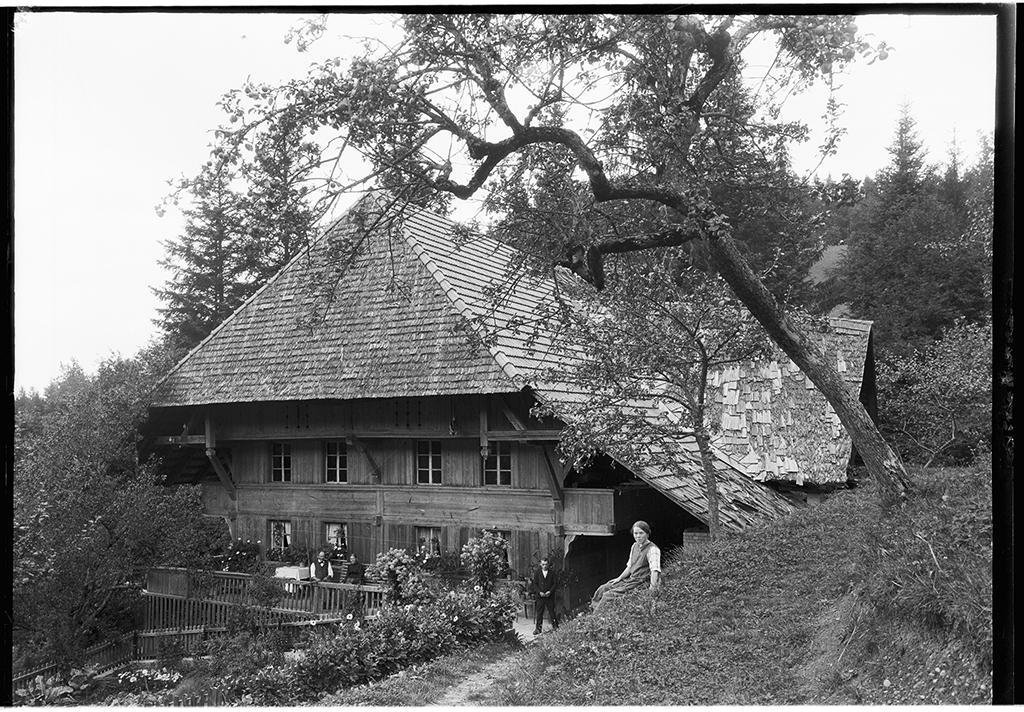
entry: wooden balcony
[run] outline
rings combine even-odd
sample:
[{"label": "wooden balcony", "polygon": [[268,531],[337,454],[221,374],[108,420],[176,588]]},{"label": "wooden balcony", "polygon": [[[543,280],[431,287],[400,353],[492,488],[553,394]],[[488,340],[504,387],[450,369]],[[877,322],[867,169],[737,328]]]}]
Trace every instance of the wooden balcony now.
[{"label": "wooden balcony", "polygon": [[[154,568],[149,570],[144,594],[147,598],[145,629],[176,628],[201,625],[210,626],[226,625],[233,609],[250,601],[249,588],[252,576],[243,573],[207,571],[197,572],[179,568]],[[383,604],[383,589],[378,586],[292,580],[282,581],[283,596],[262,612],[269,622],[283,622],[307,619],[341,618],[347,611],[358,610],[364,616],[375,616]]]}]

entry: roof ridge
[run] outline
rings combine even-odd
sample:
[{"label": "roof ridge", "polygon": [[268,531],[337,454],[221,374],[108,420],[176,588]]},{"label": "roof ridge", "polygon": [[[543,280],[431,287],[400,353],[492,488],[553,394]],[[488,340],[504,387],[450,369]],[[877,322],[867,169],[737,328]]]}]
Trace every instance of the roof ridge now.
[{"label": "roof ridge", "polygon": [[[419,243],[406,224],[402,228],[405,237],[405,241],[421,263],[438,284],[446,297],[454,308],[469,324],[472,329],[479,334],[473,313],[458,291],[452,284],[426,251]],[[483,344],[498,365],[514,384],[522,386],[526,385],[526,378],[501,349],[482,340]],[[425,213],[433,217],[442,219],[453,225],[450,220],[421,209],[420,214]]]},{"label": "roof ridge", "polygon": [[151,395],[181,367],[188,360],[201,349],[238,316],[240,312],[270,287],[275,282],[303,255],[308,255],[314,246],[329,235],[342,221],[347,219],[365,201],[371,199],[372,194],[366,194],[350,206],[338,217],[320,231],[305,247],[301,249],[272,276],[251,295],[242,302],[229,316],[224,319],[205,337],[191,349],[152,387],[147,395]]}]

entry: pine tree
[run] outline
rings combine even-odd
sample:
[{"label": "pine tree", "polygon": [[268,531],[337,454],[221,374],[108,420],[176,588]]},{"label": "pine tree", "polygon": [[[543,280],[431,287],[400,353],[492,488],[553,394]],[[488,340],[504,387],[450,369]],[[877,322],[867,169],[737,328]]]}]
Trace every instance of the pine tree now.
[{"label": "pine tree", "polygon": [[967,190],[960,177],[958,159],[948,166],[942,179],[926,164],[923,146],[916,135],[914,120],[904,108],[890,149],[891,163],[877,175],[873,189],[866,189],[860,221],[851,231],[851,248],[839,269],[842,291],[850,302],[853,316],[873,320],[880,349],[903,355],[936,339],[960,318],[977,323],[989,308],[984,293],[984,273],[991,265],[975,250],[965,249],[966,209]]},{"label": "pine tree", "polygon": [[189,195],[193,205],[184,211],[186,222],[183,235],[163,242],[167,255],[159,264],[172,273],[163,288],[153,289],[164,305],[158,309],[160,317],[154,321],[164,332],[168,347],[177,350],[188,350],[197,344],[240,305],[251,291],[251,282],[245,278],[243,263],[238,260],[244,235],[242,229],[242,198],[232,187],[236,177],[227,164],[210,162],[195,179],[182,181],[177,189]]}]

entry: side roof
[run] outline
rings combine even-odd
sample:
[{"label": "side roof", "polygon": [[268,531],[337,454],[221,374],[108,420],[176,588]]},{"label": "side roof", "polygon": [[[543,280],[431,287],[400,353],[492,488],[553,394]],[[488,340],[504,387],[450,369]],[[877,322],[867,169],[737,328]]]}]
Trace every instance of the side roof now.
[{"label": "side roof", "polygon": [[[778,349],[769,360],[732,366],[713,373],[710,381],[719,415],[720,428],[715,444],[736,460],[743,471],[758,481],[791,481],[798,485],[842,483],[846,481],[846,468],[852,454],[852,441],[832,407],[817,388],[785,354]],[[854,392],[859,392],[864,381],[871,339],[871,322],[831,317],[828,328],[811,335],[812,340],[834,364],[841,377]]]}]

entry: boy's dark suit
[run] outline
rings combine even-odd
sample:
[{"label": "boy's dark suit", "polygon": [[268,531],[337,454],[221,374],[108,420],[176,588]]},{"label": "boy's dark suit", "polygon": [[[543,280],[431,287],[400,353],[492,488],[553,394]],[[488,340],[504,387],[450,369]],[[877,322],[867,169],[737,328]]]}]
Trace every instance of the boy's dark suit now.
[{"label": "boy's dark suit", "polygon": [[553,627],[557,629],[559,624],[557,605],[559,591],[561,582],[559,576],[553,569],[549,568],[545,577],[542,568],[538,566],[533,575],[531,582],[531,589],[535,595],[535,634],[540,634],[542,627],[544,612],[547,609]]}]

